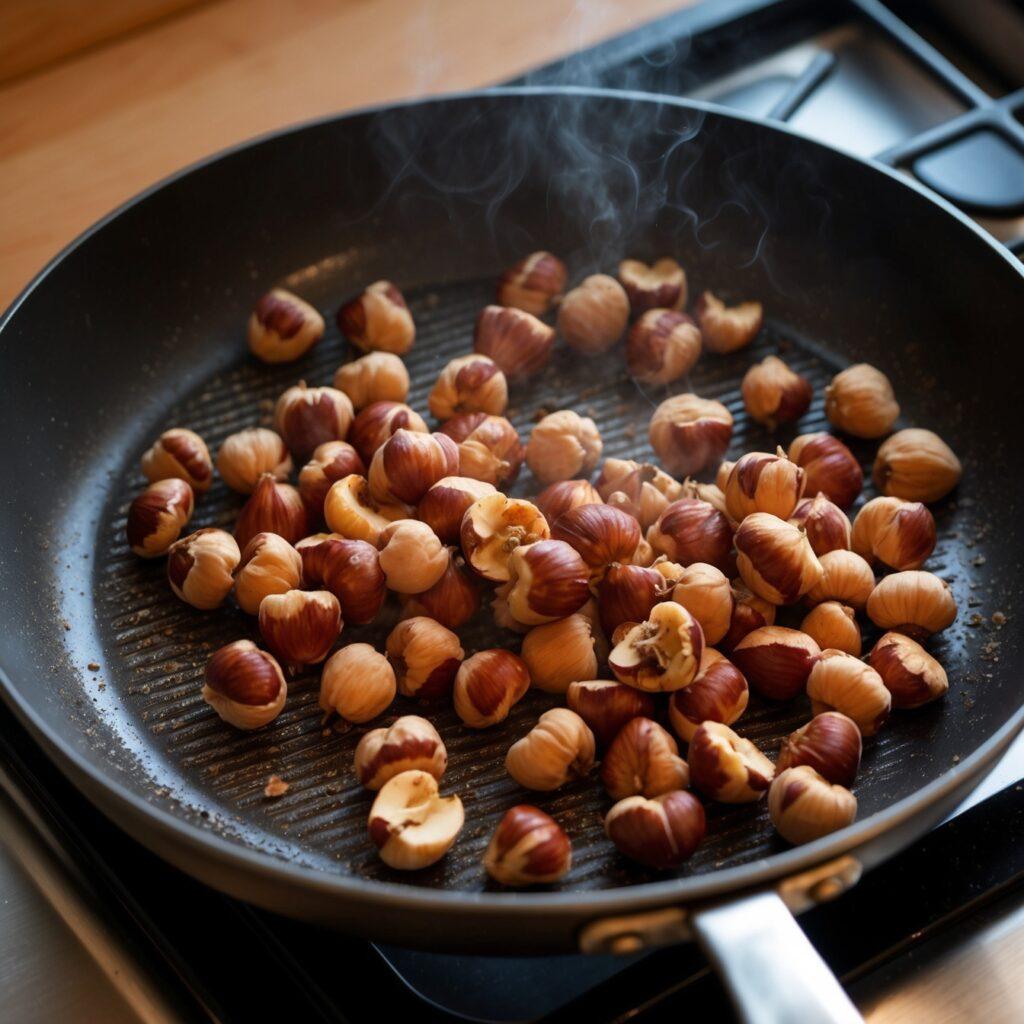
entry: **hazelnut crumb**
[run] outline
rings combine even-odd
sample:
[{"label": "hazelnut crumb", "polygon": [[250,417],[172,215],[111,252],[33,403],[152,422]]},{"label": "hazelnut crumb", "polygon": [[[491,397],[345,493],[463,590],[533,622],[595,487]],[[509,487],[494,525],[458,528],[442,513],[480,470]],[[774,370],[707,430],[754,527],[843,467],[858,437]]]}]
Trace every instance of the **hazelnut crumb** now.
[{"label": "hazelnut crumb", "polygon": [[268,798],[277,798],[284,795],[290,788],[288,783],[276,775],[271,775],[268,780],[264,790],[264,796]]},{"label": "hazelnut crumb", "polygon": [[986,564],[986,559],[984,555],[980,555],[972,560],[972,565],[977,566],[982,566]]},{"label": "hazelnut crumb", "polygon": [[66,619],[62,621],[62,626],[66,631],[70,631],[71,625]]},{"label": "hazelnut crumb", "polygon": [[1007,617],[1002,611],[996,611],[991,617],[992,623],[998,627],[1002,626],[1007,622]]},{"label": "hazelnut crumb", "polygon": [[101,667],[99,663],[95,662],[89,662],[87,665],[87,669],[92,672],[99,671]]},{"label": "hazelnut crumb", "polygon": [[984,622],[983,616],[978,613],[974,613],[968,618],[967,625],[970,627],[980,627]]},{"label": "hazelnut crumb", "polygon": [[961,760],[960,755],[956,754],[954,754],[951,759],[954,764],[959,762]]}]

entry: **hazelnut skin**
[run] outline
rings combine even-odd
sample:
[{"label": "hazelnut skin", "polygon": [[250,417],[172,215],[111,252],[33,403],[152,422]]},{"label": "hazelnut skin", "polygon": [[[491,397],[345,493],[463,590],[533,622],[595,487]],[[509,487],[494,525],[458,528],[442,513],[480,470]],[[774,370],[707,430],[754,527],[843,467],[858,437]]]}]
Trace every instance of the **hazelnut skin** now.
[{"label": "hazelnut skin", "polygon": [[537,316],[544,314],[559,300],[567,282],[567,271],[563,262],[550,252],[538,251],[528,255],[504,272],[497,285],[497,302],[502,306],[513,307]]},{"label": "hazelnut skin", "polygon": [[530,313],[516,308],[492,305],[484,308],[478,316],[474,334],[473,350],[492,359],[510,379],[521,379],[535,375],[548,364],[555,341],[555,330]]},{"label": "hazelnut skin", "polygon": [[294,456],[303,461],[307,460],[318,446],[329,441],[344,440],[352,423],[354,412],[348,395],[329,387],[308,387],[303,380],[287,390],[278,398],[274,412],[274,427]]},{"label": "hazelnut skin", "polygon": [[168,551],[167,574],[172,591],[183,601],[201,610],[210,610],[219,606],[226,599],[234,584],[233,573],[241,558],[237,542],[225,531],[213,528],[205,528],[175,542]]},{"label": "hazelnut skin", "polygon": [[704,291],[694,306],[694,312],[702,333],[704,347],[707,351],[717,354],[727,354],[748,346],[758,334],[763,324],[763,306],[760,302],[746,301],[729,308],[710,291]]},{"label": "hazelnut skin", "polygon": [[216,650],[207,662],[202,697],[222,719],[237,728],[245,730],[256,730],[274,720],[283,709],[287,695],[287,685],[280,667],[271,655],[258,649],[251,641],[241,639]]},{"label": "hazelnut skin", "polygon": [[429,526],[444,544],[455,544],[459,542],[462,519],[469,506],[482,497],[496,493],[495,487],[487,482],[466,477],[447,476],[432,485],[420,500],[417,507],[417,517]]},{"label": "hazelnut skin", "polygon": [[[426,422],[412,408],[402,402],[380,401],[364,407],[355,417],[348,435],[348,441],[355,448],[364,464],[369,465],[377,451],[399,430],[405,430],[420,434],[428,434]],[[366,470],[353,469],[349,471],[363,473]]]},{"label": "hazelnut skin", "polygon": [[617,562],[622,563],[630,561],[640,543],[641,535],[639,523],[631,516],[606,504],[580,506],[562,514],[551,527],[552,538],[566,542],[576,550],[591,569],[591,573],[595,580],[601,578],[609,565]]},{"label": "hazelnut skin", "polygon": [[194,507],[194,496],[192,488],[186,481],[176,478],[169,478],[149,485],[144,492],[135,498],[129,508],[126,520],[126,533],[128,544],[134,553],[145,558],[153,558],[165,554],[178,539],[183,528],[191,518]]},{"label": "hazelnut skin", "polygon": [[577,479],[557,480],[542,490],[535,499],[535,504],[549,522],[553,522],[563,513],[583,505],[603,503],[601,496],[587,480]]},{"label": "hazelnut skin", "polygon": [[239,545],[244,548],[256,534],[267,532],[276,534],[293,544],[306,535],[308,527],[308,517],[305,504],[298,490],[289,484],[276,482],[270,474],[265,474],[239,512],[235,525],[234,536]]},{"label": "hazelnut skin", "polygon": [[297,360],[312,348],[323,336],[325,324],[323,318],[317,310],[298,296],[284,289],[275,288],[265,294],[257,301],[248,323],[248,345],[253,354],[264,363],[279,364]]},{"label": "hazelnut skin", "polygon": [[862,643],[861,632],[855,618],[854,609],[837,601],[826,601],[814,607],[801,622],[800,629],[815,641],[821,649],[834,648],[857,657],[861,655]]},{"label": "hazelnut skin", "polygon": [[805,498],[797,505],[789,519],[790,523],[803,529],[814,553],[820,557],[830,551],[850,549],[851,543],[851,525],[846,515],[840,508],[819,492],[814,498]]},{"label": "hazelnut skin", "polygon": [[557,321],[558,330],[570,348],[587,355],[595,355],[606,351],[620,339],[627,326],[630,312],[629,301],[624,288],[613,278],[603,273],[589,276],[565,296],[559,307]]},{"label": "hazelnut skin", "polygon": [[399,622],[390,633],[386,642],[386,654],[394,669],[399,692],[404,696],[427,701],[445,698],[451,693],[456,674],[465,656],[457,635],[434,620],[419,615]]},{"label": "hazelnut skin", "polygon": [[627,371],[633,378],[643,384],[651,386],[667,385],[687,375],[696,363],[701,353],[701,335],[694,321],[684,313],[667,309],[651,309],[644,313],[633,326],[628,336],[626,350]]},{"label": "hazelnut skin", "polygon": [[831,501],[844,510],[850,507],[861,492],[863,485],[863,473],[857,460],[850,450],[841,440],[824,431],[797,436],[790,445],[788,453],[790,460],[805,471],[805,493],[811,496],[821,492]]},{"label": "hazelnut skin", "polygon": [[605,831],[619,851],[628,857],[653,869],[666,870],[678,867],[689,858],[703,839],[706,828],[706,819],[702,804],[691,794],[683,789],[649,799],[642,796],[631,796],[615,804],[605,817]]},{"label": "hazelnut skin", "polygon": [[939,501],[957,486],[962,474],[962,466],[956,455],[938,435],[928,430],[914,428],[897,431],[880,446],[873,466],[873,480],[883,494],[911,501],[930,503]]},{"label": "hazelnut skin", "polygon": [[506,582],[510,579],[509,555],[518,546],[546,539],[550,536],[550,530],[544,517],[534,505],[522,499],[510,499],[499,492],[477,500],[465,512],[460,530],[461,545],[467,563],[484,578],[497,582]]},{"label": "hazelnut skin", "polygon": [[456,712],[465,725],[477,729],[487,728],[504,720],[513,706],[525,695],[530,685],[530,677],[525,662],[514,653],[501,649],[490,649],[474,654],[463,662],[456,675],[454,690],[454,705]]},{"label": "hazelnut skin", "polygon": [[776,454],[753,452],[743,455],[735,464],[726,482],[724,493],[727,511],[730,517],[737,522],[756,512],[769,513],[781,519],[787,519],[792,516],[803,494],[805,483],[803,471],[788,459],[780,448]]},{"label": "hazelnut skin", "polygon": [[740,579],[733,579],[731,583],[733,604],[730,625],[726,635],[717,645],[727,653],[731,652],[744,637],[754,630],[766,626],[775,625],[776,606],[754,594]]},{"label": "hazelnut skin", "polygon": [[813,395],[813,390],[809,381],[789,368],[786,362],[771,354],[750,368],[744,376],[741,387],[745,407],[750,417],[772,430],[783,424],[788,424],[800,418],[809,408]]},{"label": "hazelnut skin", "polygon": [[504,374],[494,361],[483,355],[472,354],[451,360],[441,372],[428,398],[428,404],[431,414],[438,420],[446,420],[458,415],[474,412],[481,412],[492,415],[499,415],[504,412],[508,401],[507,382]]},{"label": "hazelnut skin", "polygon": [[424,615],[437,621],[453,631],[468,622],[479,609],[481,604],[481,592],[478,578],[468,570],[464,559],[454,548],[448,547],[448,563],[439,580],[427,590],[415,595],[404,595],[403,614],[408,615]]},{"label": "hazelnut skin", "polygon": [[369,721],[387,709],[394,699],[397,687],[394,671],[385,656],[366,643],[353,643],[339,649],[327,661],[322,669],[319,704],[325,714],[337,713],[344,720],[358,724]]},{"label": "hazelnut skin", "polygon": [[462,476],[486,482],[496,486],[510,486],[517,478],[525,453],[515,427],[504,417],[471,412],[447,421],[441,426],[441,432],[456,442],[458,454],[458,473]]},{"label": "hazelnut skin", "polygon": [[723,639],[728,632],[732,621],[733,601],[731,585],[728,579],[720,570],[709,564],[697,562],[687,566],[677,578],[672,593],[672,600],[686,608],[701,625],[706,645],[713,645]]},{"label": "hazelnut skin", "polygon": [[418,870],[435,863],[442,858],[454,842],[464,823],[464,809],[458,796],[440,797],[437,780],[428,772],[410,770],[398,774],[383,785],[371,808],[367,824],[370,837],[384,863],[395,870]]},{"label": "hazelnut skin", "polygon": [[863,610],[875,585],[874,574],[866,561],[853,551],[835,550],[822,555],[819,561],[822,571],[820,579],[806,594],[807,601],[813,605],[832,600],[851,606],[857,611]]},{"label": "hazelnut skin", "polygon": [[796,630],[777,626],[766,626],[751,632],[738,643],[732,653],[732,660],[744,675],[752,688],[768,699],[779,701],[790,700],[803,691],[810,673],[821,654],[821,649],[811,637]]},{"label": "hazelnut skin", "polygon": [[554,708],[543,713],[528,734],[509,747],[505,762],[507,771],[518,783],[526,788],[539,791],[552,791],[574,779],[586,777],[593,765],[595,754],[595,742],[593,734],[579,715],[567,708]]},{"label": "hazelnut skin", "polygon": [[724,572],[733,570],[734,529],[725,515],[708,502],[692,498],[681,498],[668,506],[648,532],[647,538],[656,552],[683,566],[700,562],[711,565]]},{"label": "hazelnut skin", "polygon": [[862,739],[860,729],[854,721],[840,712],[830,711],[817,715],[807,723],[784,739],[781,745],[776,767],[778,772],[801,765],[808,765],[830,782],[847,787],[853,784],[859,768],[862,751]]},{"label": "hazelnut skin", "polygon": [[418,520],[405,519],[390,523],[380,533],[380,543],[379,564],[385,575],[388,589],[404,594],[417,594],[428,590],[438,582],[449,565],[449,553],[429,527]]},{"label": "hazelnut skin", "polygon": [[834,376],[825,393],[825,411],[831,423],[844,432],[860,438],[873,439],[881,437],[890,432],[900,412],[891,384],[885,374],[868,364],[860,363],[851,366]]},{"label": "hazelnut skin", "polygon": [[746,679],[736,666],[713,648],[704,648],[698,674],[690,686],[672,693],[669,703],[669,719],[673,730],[688,743],[703,722],[710,721],[731,725],[740,718],[749,703],[749,689]]},{"label": "hazelnut skin", "polygon": [[405,300],[398,288],[391,281],[381,280],[369,285],[362,293],[339,309],[337,316],[337,322],[340,330],[350,342],[363,352],[380,351],[401,355],[411,348],[415,339],[415,325]]},{"label": "hazelnut skin", "polygon": [[596,484],[597,492],[604,501],[634,516],[640,522],[642,530],[647,530],[658,518],[670,503],[684,496],[681,484],[652,464],[620,459],[610,458],[605,460]]},{"label": "hazelnut skin", "polygon": [[668,601],[654,606],[647,619],[631,629],[612,650],[608,659],[609,666],[619,681],[648,692],[669,692],[689,686],[696,676],[704,645],[700,624],[686,609],[674,602]]},{"label": "hazelnut skin", "polygon": [[612,800],[620,800],[633,795],[651,797],[686,788],[689,782],[689,771],[686,763],[678,754],[678,747],[673,737],[657,723],[646,717],[636,717],[627,722],[613,740],[605,753],[601,768],[601,781]]},{"label": "hazelnut skin", "polygon": [[510,553],[508,563],[509,579],[505,596],[512,616],[523,625],[537,625],[563,618],[577,611],[589,598],[589,568],[580,556],[570,545],[558,540],[542,540],[529,545],[520,545]]},{"label": "hazelnut skin", "polygon": [[304,546],[299,550],[303,557],[303,585],[324,588],[338,599],[344,621],[354,625],[363,625],[374,621],[386,598],[386,577],[381,565],[377,549],[368,542],[333,536],[329,536],[311,550]]},{"label": "hazelnut skin", "polygon": [[366,471],[365,465],[353,446],[345,441],[332,441],[319,446],[315,449],[311,458],[300,471],[298,479],[298,491],[306,507],[309,524],[319,524],[322,520],[327,493],[335,482],[353,474],[364,475]]},{"label": "hazelnut skin", "polygon": [[[774,604],[792,604],[815,587],[822,578],[823,568],[802,530],[771,514],[757,512],[745,518],[736,533],[737,567],[744,582],[755,594]],[[846,552],[831,552],[826,558],[852,553]]]},{"label": "hazelnut skin", "polygon": [[446,748],[438,732],[430,722],[420,716],[408,715],[398,718],[390,727],[374,729],[364,734],[357,745],[354,758],[355,771],[361,785],[372,791],[379,790],[387,781],[404,771],[416,770],[426,772],[439,781],[445,772],[448,760]]},{"label": "hazelnut skin", "polygon": [[277,482],[287,481],[293,469],[292,459],[282,438],[273,431],[265,428],[249,428],[230,435],[222,442],[217,455],[217,468],[222,478],[231,489],[241,494],[251,494],[264,474],[270,474]]},{"label": "hazelnut skin", "polygon": [[234,572],[235,598],[244,612],[251,615],[256,615],[264,598],[272,594],[284,594],[299,587],[302,579],[302,560],[298,551],[284,539],[273,533],[261,533],[254,536],[242,551],[240,561]]},{"label": "hazelnut skin", "polygon": [[860,508],[855,520],[852,535],[852,549],[870,563],[879,563],[898,571],[920,569],[934,549],[936,541],[936,526],[932,514],[923,503],[906,501],[899,498],[882,496],[873,499]]},{"label": "hazelnut skin", "polygon": [[654,309],[679,310],[686,304],[687,292],[686,276],[682,267],[672,258],[664,257],[649,266],[640,260],[630,259],[622,261],[618,268],[619,279],[628,297],[633,315],[640,316],[646,311]]},{"label": "hazelnut skin", "polygon": [[602,440],[596,424],[589,417],[582,417],[570,410],[560,410],[544,417],[533,428],[525,453],[526,462],[535,477],[542,485],[579,476],[588,476],[596,466],[602,451]]},{"label": "hazelnut skin", "polygon": [[863,736],[873,736],[888,719],[891,708],[891,697],[877,671],[857,658],[835,649],[825,649],[815,663],[807,680],[807,691],[815,715],[827,710],[836,710],[847,716],[857,724]]},{"label": "hazelnut skin", "polygon": [[592,731],[601,747],[606,749],[626,724],[636,718],[651,718],[655,712],[655,703],[652,695],[612,680],[580,680],[571,683],[566,692],[568,706],[584,720]]},{"label": "hazelnut skin", "polygon": [[521,886],[553,883],[565,876],[571,868],[571,846],[568,836],[553,818],[532,805],[520,804],[511,808],[505,813],[488,846],[483,859],[485,870],[495,881],[508,886]]},{"label": "hazelnut skin", "polygon": [[649,442],[668,472],[680,477],[696,475],[720,462],[731,440],[733,431],[733,418],[727,407],[716,401],[703,399],[692,393],[686,393],[667,398],[656,409],[649,424]]},{"label": "hazelnut skin", "polygon": [[377,504],[415,506],[436,482],[459,472],[459,458],[457,446],[446,436],[440,433],[428,434],[400,428],[386,440],[373,456],[367,478],[371,497]]},{"label": "hazelnut skin", "polygon": [[211,487],[213,475],[212,461],[207,446],[200,436],[193,431],[182,428],[174,428],[164,432],[142,456],[141,467],[144,476],[152,483],[171,478],[181,479],[188,483],[196,493],[205,493]]},{"label": "hazelnut skin", "polygon": [[574,681],[589,679],[596,675],[598,667],[593,623],[583,615],[576,613],[565,618],[533,628],[523,638],[520,655],[527,666],[534,688],[551,693],[565,693]]},{"label": "hazelnut skin", "polygon": [[260,632],[268,647],[281,661],[291,666],[317,664],[326,658],[340,633],[343,625],[338,600],[329,591],[304,591],[295,589],[282,594],[269,594],[261,602],[258,615]]},{"label": "hazelnut skin", "polygon": [[868,663],[879,675],[892,696],[893,707],[900,709],[914,709],[944,696],[949,688],[948,678],[941,664],[918,643],[909,637],[897,632],[887,632],[879,639],[869,655]]},{"label": "hazelnut skin", "polygon": [[333,387],[345,393],[351,401],[356,411],[380,401],[406,402],[410,385],[408,372],[399,356],[386,352],[371,352],[339,367],[332,381]]},{"label": "hazelnut skin", "polygon": [[740,803],[757,801],[765,794],[774,776],[775,766],[752,742],[739,736],[729,726],[713,721],[706,721],[700,725],[691,738],[688,750],[691,784],[711,799],[725,803]]},{"label": "hazelnut skin", "polygon": [[794,844],[806,843],[850,825],[856,816],[857,800],[846,788],[830,783],[809,766],[801,765],[784,771],[773,781],[768,798],[769,814],[776,829],[782,837]]},{"label": "hazelnut skin", "polygon": [[637,622],[645,620],[654,606],[666,598],[670,585],[656,569],[634,565],[622,565],[613,562],[598,586],[598,609],[602,629],[609,635],[622,623],[629,621]]}]

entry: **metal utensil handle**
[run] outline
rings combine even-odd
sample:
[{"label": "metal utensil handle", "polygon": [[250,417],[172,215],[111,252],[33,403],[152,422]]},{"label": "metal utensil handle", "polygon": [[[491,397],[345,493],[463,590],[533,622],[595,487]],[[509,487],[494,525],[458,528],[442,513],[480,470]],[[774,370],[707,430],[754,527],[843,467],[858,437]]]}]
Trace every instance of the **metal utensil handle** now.
[{"label": "metal utensil handle", "polygon": [[811,944],[780,896],[772,890],[694,912],[690,922],[695,936],[723,979],[742,1019],[747,1024],[855,1024],[863,1024],[863,1019],[836,978]]}]

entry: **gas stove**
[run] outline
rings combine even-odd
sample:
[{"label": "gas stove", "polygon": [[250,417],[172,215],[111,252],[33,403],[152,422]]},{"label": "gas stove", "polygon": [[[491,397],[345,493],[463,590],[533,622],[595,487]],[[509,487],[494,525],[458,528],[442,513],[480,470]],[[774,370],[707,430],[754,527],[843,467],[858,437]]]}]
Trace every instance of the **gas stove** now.
[{"label": "gas stove", "polygon": [[[7,711],[0,706],[0,825],[15,851],[97,954],[134,989],[133,1002],[155,1020],[235,1020],[376,1021],[382,1012],[421,1021],[658,1021],[705,1010],[730,1018],[727,996],[696,947],[676,947],[619,958],[571,956],[523,959],[446,956],[377,945],[278,918],[209,890],[169,867],[102,819],[60,775]],[[967,212],[1016,254],[1024,254],[1024,7],[1012,0],[910,0],[883,5],[875,0],[711,0],[528,74],[514,84],[600,85],[709,100],[759,118],[774,119],[849,153],[875,158],[921,181]],[[1024,855],[1010,837],[1024,835],[1024,751],[1021,738],[968,801],[922,841],[865,877],[852,891],[800,918],[809,935],[870,1021],[979,1019],[995,1022],[1024,1018],[1024,998],[1006,981],[1024,962]]]}]

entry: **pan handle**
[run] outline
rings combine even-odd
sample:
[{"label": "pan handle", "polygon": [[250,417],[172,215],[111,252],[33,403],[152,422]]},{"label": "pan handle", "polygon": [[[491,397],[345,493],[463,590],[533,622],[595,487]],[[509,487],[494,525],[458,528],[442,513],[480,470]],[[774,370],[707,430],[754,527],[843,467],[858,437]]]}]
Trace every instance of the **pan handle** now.
[{"label": "pan handle", "polygon": [[861,1016],[825,962],[821,959],[778,892],[769,890],[692,912],[690,922],[691,930],[725,982],[742,1020],[748,1024],[804,1024],[810,1020],[822,1024],[864,1024]]}]

